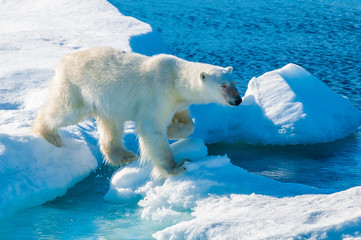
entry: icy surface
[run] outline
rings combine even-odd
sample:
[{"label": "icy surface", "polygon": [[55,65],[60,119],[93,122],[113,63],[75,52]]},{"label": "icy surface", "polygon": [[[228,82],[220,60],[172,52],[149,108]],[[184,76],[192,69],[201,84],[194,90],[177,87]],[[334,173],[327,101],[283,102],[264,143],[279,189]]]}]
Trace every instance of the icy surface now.
[{"label": "icy surface", "polygon": [[46,0],[30,1],[0,1],[0,8],[0,117],[0,218],[21,208],[35,206],[52,199],[65,193],[67,188],[71,187],[86,176],[97,167],[101,157],[93,152],[97,144],[93,133],[95,129],[93,123],[89,122],[80,127],[72,127],[62,130],[62,134],[66,142],[66,148],[56,148],[31,132],[30,125],[36,114],[37,110],[46,99],[48,82],[54,73],[55,64],[61,56],[68,52],[78,49],[96,45],[106,45],[132,51],[129,41],[131,37],[151,32],[150,26],[133,18],[123,16],[111,5],[105,1],[99,0],[74,2],[69,0],[51,1]]},{"label": "icy surface", "polygon": [[118,171],[112,178],[110,189],[104,200],[112,202],[137,201],[142,210],[141,214],[142,218],[169,223],[169,227],[152,235],[158,239],[240,239],[256,239],[306,237],[339,237],[345,234],[356,236],[361,223],[361,207],[359,203],[361,196],[361,188],[357,187],[341,192],[330,194],[332,190],[322,190],[299,184],[287,183],[281,183],[264,177],[249,173],[238,167],[231,164],[228,156],[207,156],[207,150],[202,140],[197,138],[184,140],[171,145],[172,150],[177,159],[188,158],[193,160],[187,164],[187,170],[185,174],[178,177],[171,177],[165,180],[149,178],[149,172],[135,163]]},{"label": "icy surface", "polygon": [[58,196],[65,194],[66,190],[87,176],[98,164],[86,145],[80,133],[73,128],[71,133],[67,132],[61,134],[67,146],[61,149],[50,145],[38,137],[30,135],[25,135],[13,136],[5,134],[0,134],[0,214],[0,218],[14,212],[19,209],[23,208],[36,206],[53,199]]},{"label": "icy surface", "polygon": [[344,137],[357,130],[361,122],[361,112],[347,99],[337,94],[301,67],[294,64],[289,64],[282,68],[266,73],[261,76],[250,81],[241,105],[237,107],[225,107],[214,105],[192,106],[192,112],[196,125],[194,136],[201,137],[208,143],[223,141],[234,142],[238,141],[256,144],[310,144],[326,142],[330,142]]},{"label": "icy surface", "polygon": [[153,235],[156,239],[275,239],[342,239],[347,237],[360,237],[361,215],[360,213],[361,209],[359,203],[361,196],[361,187],[356,187],[343,192],[327,195],[304,195],[293,197],[278,198],[255,194],[248,195],[238,194],[233,194],[226,197],[212,196],[202,200],[198,201],[193,213],[194,219],[177,224],[158,232]]}]

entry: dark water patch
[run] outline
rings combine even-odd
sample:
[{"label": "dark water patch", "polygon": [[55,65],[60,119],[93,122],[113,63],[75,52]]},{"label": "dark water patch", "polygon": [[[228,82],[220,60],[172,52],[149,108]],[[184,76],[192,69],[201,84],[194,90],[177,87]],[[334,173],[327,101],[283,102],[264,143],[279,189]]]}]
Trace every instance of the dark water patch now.
[{"label": "dark water patch", "polygon": [[334,142],[310,145],[293,145],[289,146],[269,145],[253,145],[241,143],[237,144],[229,144],[221,143],[208,145],[210,155],[228,154],[233,164],[240,166],[250,172],[262,175],[284,182],[296,182],[320,188],[332,188],[338,190],[344,190],[352,187],[361,185],[361,130],[343,139]]}]

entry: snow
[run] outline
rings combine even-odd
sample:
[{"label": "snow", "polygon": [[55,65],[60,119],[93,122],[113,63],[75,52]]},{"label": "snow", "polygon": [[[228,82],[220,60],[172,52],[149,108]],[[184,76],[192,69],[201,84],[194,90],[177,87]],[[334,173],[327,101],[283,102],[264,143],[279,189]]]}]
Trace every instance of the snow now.
[{"label": "snow", "polygon": [[17,135],[0,134],[0,146],[1,150],[0,155],[0,217],[6,216],[22,208],[31,207],[39,205],[58,196],[65,194],[67,188],[71,187],[76,183],[84,178],[97,166],[97,162],[84,142],[84,140],[79,132],[74,129],[71,133],[67,132],[63,132],[62,136],[67,144],[66,148],[60,149],[47,144],[43,139],[29,134]]},{"label": "snow", "polygon": [[[154,33],[148,41],[146,36],[151,33],[151,27],[147,24],[130,17],[122,16],[117,9],[105,1],[99,0],[88,1],[84,0],[75,2],[70,0],[49,1],[45,0],[0,1],[0,84],[0,218],[22,208],[36,206],[63,194],[77,182],[86,177],[102,160],[98,150],[94,122],[87,121],[80,125],[61,130],[61,134],[67,143],[65,148],[56,148],[31,132],[31,124],[36,115],[37,110],[46,100],[48,82],[54,73],[55,66],[60,57],[71,51],[97,45],[105,45],[131,51],[130,41],[133,37],[142,36],[143,42],[156,40]],[[139,41],[131,40],[135,48],[139,45]]]},{"label": "snow", "polygon": [[342,192],[332,193],[331,189],[316,189],[305,185],[290,183],[283,183],[250,173],[230,163],[230,159],[226,156],[207,156],[207,150],[202,139],[196,138],[191,138],[172,144],[171,148],[176,159],[188,158],[193,160],[187,164],[187,171],[183,175],[166,179],[153,179],[149,177],[150,171],[135,163],[120,170],[112,177],[110,189],[105,197],[106,201],[112,202],[135,201],[142,208],[141,212],[142,218],[167,223],[169,227],[157,232],[152,236],[158,239],[270,239],[309,238],[318,239],[327,238],[338,239],[344,236],[360,236],[361,218],[361,207],[359,203],[361,196],[361,187],[356,187]]},{"label": "snow", "polygon": [[337,94],[303,68],[295,64],[288,64],[282,68],[266,73],[259,77],[251,79],[241,105],[233,108],[216,105],[192,106],[192,115],[196,124],[194,136],[203,138],[208,144],[222,141],[235,142],[245,142],[253,144],[279,144],[283,145],[296,144],[311,144],[329,142],[342,138],[356,131],[361,123],[361,112],[353,106],[351,102],[346,98]]},{"label": "snow", "polygon": [[304,195],[293,197],[278,198],[255,194],[248,195],[234,194],[222,197],[214,196],[198,201],[193,213],[194,219],[177,224],[158,232],[153,235],[156,239],[341,239],[347,235],[356,237],[360,235],[361,216],[359,203],[361,196],[361,188],[357,187],[346,191],[327,195]]}]

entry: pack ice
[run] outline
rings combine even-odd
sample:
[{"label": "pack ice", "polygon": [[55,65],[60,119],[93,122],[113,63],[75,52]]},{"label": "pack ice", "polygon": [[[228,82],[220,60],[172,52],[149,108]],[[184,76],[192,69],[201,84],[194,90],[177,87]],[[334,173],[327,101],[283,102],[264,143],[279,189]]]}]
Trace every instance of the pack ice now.
[{"label": "pack ice", "polygon": [[361,198],[361,187],[356,187],[340,192],[334,193],[330,190],[313,188],[302,184],[282,183],[265,177],[250,173],[232,164],[227,156],[207,156],[207,148],[201,138],[191,138],[171,144],[171,149],[177,160],[185,158],[191,159],[192,163],[187,163],[187,171],[183,175],[166,179],[150,179],[150,170],[136,163],[119,170],[112,178],[109,192],[105,196],[105,200],[109,202],[128,202],[139,203],[142,218],[158,223],[161,230],[152,235],[157,239],[340,239],[361,236],[358,231],[361,227],[361,207],[359,203]]},{"label": "pack ice", "polygon": [[201,137],[208,143],[223,141],[233,142],[237,141],[255,144],[309,144],[329,142],[342,138],[357,130],[361,122],[361,112],[353,106],[348,99],[334,92],[323,83],[300,66],[293,64],[289,64],[280,69],[265,73],[261,76],[250,81],[242,103],[239,107],[233,108],[215,105],[193,106],[192,111],[196,126],[194,136]]}]

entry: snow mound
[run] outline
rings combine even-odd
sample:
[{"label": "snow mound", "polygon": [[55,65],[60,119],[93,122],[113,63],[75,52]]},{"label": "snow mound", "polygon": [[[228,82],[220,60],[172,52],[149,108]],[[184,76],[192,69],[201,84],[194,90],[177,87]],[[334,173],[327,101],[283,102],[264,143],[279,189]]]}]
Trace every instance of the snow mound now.
[{"label": "snow mound", "polygon": [[[149,166],[140,166],[138,162],[135,162],[121,169],[112,177],[111,182],[110,188],[108,192],[105,196],[106,201],[115,203],[118,202],[122,202],[134,200],[139,200],[141,196],[149,187],[163,181],[159,179],[153,181],[150,177],[152,168]],[[203,158],[207,155],[207,149],[202,139],[194,138],[186,139],[171,144],[171,149],[174,155],[175,161],[179,161],[184,159],[188,159],[192,161]],[[148,185],[147,187],[144,185]]]},{"label": "snow mound", "polygon": [[0,218],[8,215],[22,208],[37,206],[64,194],[68,188],[72,187],[76,183],[86,177],[91,171],[97,167],[98,163],[87,147],[80,133],[74,129],[70,135],[69,132],[62,132],[62,136],[66,147],[58,148],[46,143],[43,139],[31,135],[13,136],[5,134],[0,134]]},{"label": "snow mound", "polygon": [[356,187],[345,191],[328,195],[304,195],[292,197],[278,198],[255,194],[248,195],[238,194],[233,194],[229,196],[214,196],[198,201],[193,213],[194,220],[184,221],[153,234],[156,239],[246,239],[342,239],[361,236],[360,230],[361,224],[361,208],[359,202],[361,198],[361,187]]},{"label": "snow mound", "polygon": [[192,112],[196,126],[194,136],[203,138],[208,143],[223,141],[234,142],[238,141],[256,144],[309,144],[329,142],[342,138],[357,130],[361,122],[361,112],[353,106],[348,99],[337,94],[301,67],[294,64],[289,64],[282,68],[266,73],[258,78],[254,78],[250,81],[241,105],[235,108],[219,106],[214,104],[202,106],[192,106]]},{"label": "snow mound", "polygon": [[226,156],[207,156],[207,149],[202,139],[194,138],[176,142],[170,146],[176,159],[188,158],[192,159],[192,163],[187,163],[187,171],[183,175],[166,179],[150,179],[151,171],[134,163],[118,171],[112,178],[109,192],[105,195],[105,200],[111,202],[132,201],[140,206],[142,218],[157,222],[165,228],[152,236],[158,239],[241,239],[258,239],[279,238],[339,236],[343,234],[355,234],[361,225],[361,207],[359,203],[361,196],[361,188],[357,187],[346,191],[332,194],[324,194],[332,190],[322,190],[299,184],[283,183],[250,173],[230,163],[230,159]]}]

